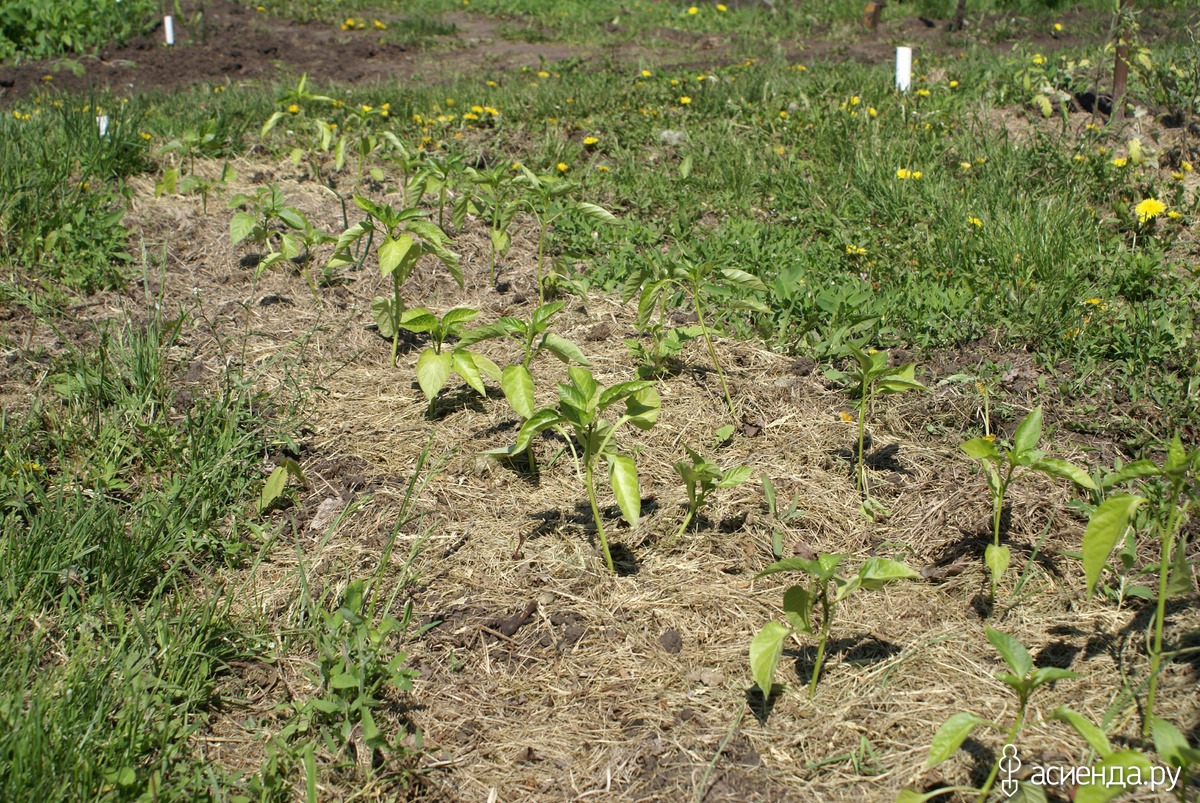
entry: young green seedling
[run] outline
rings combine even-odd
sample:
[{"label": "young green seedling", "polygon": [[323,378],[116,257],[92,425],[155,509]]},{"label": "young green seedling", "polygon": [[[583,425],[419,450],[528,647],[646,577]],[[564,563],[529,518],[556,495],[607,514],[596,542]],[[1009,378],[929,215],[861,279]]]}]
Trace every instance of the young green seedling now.
[{"label": "young green seedling", "polygon": [[[847,579],[836,574],[837,568],[848,556],[840,554],[819,554],[816,559],[788,558],[770,565],[755,577],[761,577],[784,571],[801,571],[812,577],[809,586],[793,585],[785,593],[782,602],[788,625],[773,621],[767,622],[750,644],[750,661],[753,678],[765,698],[769,697],[785,640],[796,632],[818,639],[818,648],[809,687],[809,698],[814,696],[823,661],[836,604],[860,589],[874,590],[895,581],[906,579],[919,579],[920,575],[900,562],[876,557],[864,562],[857,573]],[[814,627],[812,616],[814,606],[820,604],[822,620],[819,635]],[[828,595],[831,580],[836,588],[833,596]]]},{"label": "young green seedling", "polygon": [[454,202],[453,219],[456,229],[461,230],[468,213],[481,214],[487,219],[489,227],[490,251],[489,276],[491,284],[495,287],[497,257],[503,258],[507,253],[511,244],[509,229],[515,215],[521,208],[521,201],[516,199],[517,188],[515,178],[506,164],[500,164],[489,170],[481,170],[468,166],[465,171],[472,184],[471,191],[462,193]]},{"label": "young green seedling", "polygon": [[[650,429],[657,420],[661,402],[652,382],[642,381],[622,382],[607,388],[600,386],[587,368],[570,366],[568,370],[569,384],[558,384],[559,405],[535,411],[524,423],[513,447],[491,450],[492,454],[513,455],[530,447],[535,436],[544,430],[552,428],[571,431],[581,452],[577,457],[582,466],[585,486],[606,565],[611,572],[614,568],[596,498],[594,475],[597,462],[602,459],[607,462],[610,484],[618,506],[631,526],[636,526],[640,518],[641,498],[636,464],[632,456],[618,449],[615,440],[617,431],[627,423],[643,430]],[[603,417],[606,410],[624,401],[624,412],[611,423]]]},{"label": "young green seedling", "polygon": [[[482,379],[483,375],[498,382],[502,375],[495,363],[483,355],[470,351],[460,341],[452,347],[446,347],[447,338],[463,336],[465,324],[478,316],[479,311],[468,308],[454,308],[440,318],[428,310],[420,307],[406,310],[401,318],[400,327],[416,333],[428,333],[432,345],[421,353],[416,364],[417,380],[429,403],[428,413],[432,418],[435,398],[445,385],[451,373],[457,374],[473,389],[481,395],[487,395]],[[473,343],[485,338],[476,338],[469,342]]]},{"label": "young green seedling", "polygon": [[786,508],[782,508],[777,501],[775,484],[764,472],[761,477],[761,483],[769,514],[773,522],[772,531],[772,554],[775,560],[780,560],[783,556],[783,532],[782,527],[792,520],[805,515],[806,511],[798,509],[799,495],[794,497]]},{"label": "young green seedling", "polygon": [[436,192],[438,197],[438,226],[443,227],[447,193],[456,185],[458,175],[462,172],[465,160],[463,153],[439,157],[427,157],[411,184],[415,199],[419,201],[426,191]]},{"label": "young green seedling", "polygon": [[[386,204],[380,204],[361,196],[354,196],[354,203],[368,215],[365,220],[348,228],[338,237],[334,253],[328,263],[329,269],[362,263],[377,232],[383,239],[377,250],[381,274],[392,277],[394,291],[391,297],[374,297],[371,304],[372,316],[383,336],[392,339],[391,365],[395,365],[398,349],[400,323],[406,307],[400,290],[423,255],[432,255],[448,269],[461,289],[463,282],[458,255],[446,248],[447,237],[439,227],[425,220],[427,213],[418,208],[396,209]],[[368,238],[366,247],[358,257],[350,250],[365,234]]]},{"label": "young green seedling", "polygon": [[859,413],[857,426],[856,473],[856,490],[864,497],[863,510],[871,519],[881,508],[871,500],[865,474],[865,417],[868,409],[872,407],[875,396],[892,394],[912,390],[929,390],[926,386],[915,380],[915,368],[913,362],[894,367],[889,365],[887,351],[865,351],[852,344],[847,344],[847,348],[853,356],[858,367],[843,375],[848,381],[857,386],[859,401]]},{"label": "young green seedling", "polygon": [[649,339],[649,343],[645,343],[640,339],[626,339],[625,343],[638,363],[638,376],[644,379],[666,376],[673,358],[681,352],[687,342],[703,335],[701,326],[669,327],[660,319],[638,326],[644,337]]},{"label": "young green seedling", "polygon": [[1092,512],[1083,538],[1082,553],[1089,598],[1116,543],[1125,536],[1139,508],[1155,499],[1157,503],[1149,518],[1157,532],[1161,559],[1157,565],[1158,581],[1153,640],[1148,646],[1151,657],[1150,677],[1142,734],[1150,735],[1157,685],[1163,655],[1162,640],[1166,602],[1169,598],[1190,593],[1193,585],[1191,570],[1186,558],[1186,535],[1181,532],[1200,471],[1200,449],[1186,450],[1177,434],[1170,443],[1164,463],[1160,466],[1149,460],[1138,460],[1105,477],[1101,483],[1106,489],[1134,480],[1153,480],[1156,484],[1147,483],[1146,496],[1126,493],[1115,494],[1104,501]]},{"label": "young green seedling", "polygon": [[545,302],[545,289],[543,285],[543,268],[547,230],[556,221],[571,212],[578,212],[594,223],[619,224],[619,220],[611,212],[593,203],[572,200],[568,196],[578,187],[575,182],[548,174],[538,175],[521,165],[521,175],[513,179],[522,194],[518,202],[520,207],[531,213],[538,220],[538,247],[536,269],[536,279],[540,303]]},{"label": "young green seedling", "polygon": [[995,648],[1011,671],[996,673],[995,677],[1013,690],[1018,698],[1017,714],[1012,724],[1007,730],[1001,725],[969,712],[961,712],[953,715],[940,727],[933,739],[924,769],[932,769],[951,757],[978,726],[984,726],[1006,732],[1005,749],[997,758],[984,784],[980,789],[946,788],[923,794],[906,790],[898,797],[898,803],[915,803],[952,791],[978,792],[978,803],[986,802],[1010,745],[1014,750],[1018,733],[1024,727],[1029,697],[1036,689],[1059,680],[1078,677],[1076,673],[1056,667],[1034,668],[1033,661],[1028,651],[1016,638],[988,627],[986,631],[988,640]]},{"label": "young green seedling", "polygon": [[[572,363],[586,367],[591,365],[577,345],[549,329],[551,319],[565,306],[565,302],[553,302],[537,307],[529,322],[513,317],[504,317],[493,323],[478,327],[463,334],[458,345],[465,347],[484,339],[506,337],[517,339],[523,351],[523,361],[504,367],[500,377],[501,387],[510,405],[525,421],[535,413],[534,393],[535,383],[530,368],[533,359],[544,350],[553,354],[565,363]],[[536,470],[533,450],[528,450],[530,473]]]},{"label": "young green seedling", "polygon": [[[704,339],[709,356],[717,373],[731,416],[737,421],[737,413],[712,338],[712,328],[706,320],[709,299],[715,294],[732,296],[735,288],[742,292],[766,292],[767,288],[757,277],[738,269],[717,267],[715,262],[694,263],[684,257],[672,260],[662,259],[649,262],[627,282],[623,294],[623,301],[627,302],[638,295],[638,326],[645,329],[657,310],[660,326],[665,314],[668,294],[681,292],[691,298],[697,317],[699,333]],[[768,308],[756,298],[722,298],[721,305],[724,309],[769,313]]]},{"label": "young green seedling", "polygon": [[749,477],[751,470],[748,466],[737,466],[723,470],[714,462],[696,452],[684,444],[689,460],[677,461],[673,466],[675,471],[684,481],[688,497],[688,508],[684,519],[675,536],[675,541],[681,537],[699,509],[707,502],[709,494],[717,488],[731,488],[743,484]]},{"label": "young green seedling", "polygon": [[1046,457],[1046,453],[1037,449],[1042,433],[1042,409],[1040,405],[1031,411],[1016,429],[1011,447],[996,447],[994,435],[969,440],[960,446],[969,457],[980,461],[986,472],[988,486],[993,499],[993,543],[985,549],[985,562],[991,574],[991,595],[993,599],[998,582],[1010,563],[1011,553],[1009,547],[1000,545],[1001,518],[1006,493],[1013,480],[1032,471],[1070,480],[1085,488],[1096,489],[1096,484],[1084,469],[1064,460]]},{"label": "young green seedling", "polygon": [[[230,236],[232,246],[247,240],[261,247],[269,245],[272,236],[283,234],[272,228],[272,221],[278,221],[291,230],[304,230],[306,223],[303,214],[296,208],[287,206],[282,192],[276,183],[258,190],[254,195],[236,194],[228,200],[228,209],[238,209],[230,220]],[[245,211],[247,205],[252,211]]]},{"label": "young green seedling", "polygon": [[279,249],[271,251],[260,261],[256,271],[256,279],[268,268],[281,261],[290,260],[301,265],[304,277],[312,292],[316,295],[318,283],[309,266],[312,259],[314,249],[320,246],[336,242],[337,238],[330,234],[315,228],[307,218],[297,210],[294,222],[299,222],[304,225],[298,232],[281,232]]}]

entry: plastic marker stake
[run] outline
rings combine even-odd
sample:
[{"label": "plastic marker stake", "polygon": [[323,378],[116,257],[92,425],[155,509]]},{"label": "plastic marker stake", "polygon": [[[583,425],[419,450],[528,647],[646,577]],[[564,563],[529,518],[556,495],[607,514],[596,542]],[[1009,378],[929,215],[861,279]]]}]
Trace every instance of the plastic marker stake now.
[{"label": "plastic marker stake", "polygon": [[166,45],[171,46],[175,44],[174,30],[173,25],[173,17],[167,14],[164,18],[165,37]]},{"label": "plastic marker stake", "polygon": [[896,60],[895,81],[897,91],[906,92],[910,89],[912,70],[912,47],[897,47],[896,54]]},{"label": "plastic marker stake", "polygon": [[106,136],[109,120],[107,115],[101,115],[96,117],[96,121],[99,129],[99,133],[101,137]]}]

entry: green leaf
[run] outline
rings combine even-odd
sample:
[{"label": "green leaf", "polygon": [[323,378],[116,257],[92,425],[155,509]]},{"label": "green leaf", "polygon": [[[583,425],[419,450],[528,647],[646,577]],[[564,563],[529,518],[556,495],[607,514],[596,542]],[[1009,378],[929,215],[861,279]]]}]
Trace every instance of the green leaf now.
[{"label": "green leaf", "polygon": [[748,480],[753,470],[748,466],[737,466],[731,468],[723,473],[716,487],[725,488],[730,488],[739,486]]},{"label": "green leaf", "polygon": [[693,162],[692,156],[689,154],[683,158],[678,168],[678,171],[680,178],[686,180],[690,175],[692,170]]},{"label": "green leaf", "polygon": [[399,267],[414,245],[414,240],[406,234],[401,234],[397,239],[388,238],[379,246],[378,253],[379,265],[383,276],[388,276]]},{"label": "green leaf", "polygon": [[629,456],[614,454],[608,456],[610,475],[610,483],[618,505],[626,519],[632,527],[636,527],[640,517],[641,501],[639,481],[635,461]]},{"label": "green leaf", "polygon": [[[604,390],[599,396],[596,406],[597,411],[603,411],[616,402],[626,398],[646,388],[654,388],[654,382],[642,380],[617,383]],[[571,367],[569,371],[582,370]]]},{"label": "green leaf", "polygon": [[1005,572],[1010,563],[1011,557],[1011,552],[1009,547],[1003,545],[997,546],[993,544],[989,544],[985,549],[985,563],[989,568],[991,576],[991,583],[996,584]]},{"label": "green leaf", "polygon": [[746,291],[754,291],[766,293],[768,289],[764,283],[757,277],[743,270],[731,268],[721,269],[720,274],[724,279],[732,285]]},{"label": "green leaf", "polygon": [[[1141,753],[1135,750],[1121,750],[1110,754],[1092,767],[1093,773],[1103,773],[1103,777],[1107,779],[1114,777],[1111,770],[1117,767],[1125,768],[1123,775],[1128,775],[1130,770],[1137,768],[1143,778],[1148,777],[1151,767],[1150,761]],[[1107,785],[1101,782],[1095,782],[1076,788],[1074,803],[1105,803],[1122,794],[1125,787],[1117,785]]]},{"label": "green leaf", "polygon": [[1070,480],[1083,487],[1095,490],[1098,486],[1088,473],[1081,468],[1067,461],[1053,458],[1041,458],[1030,465],[1030,469],[1050,475]]},{"label": "green leaf", "polygon": [[369,707],[363,707],[361,717],[361,723],[363,727],[362,733],[363,741],[369,746],[375,748],[379,748],[383,746],[384,740],[381,733],[374,722],[373,716]]},{"label": "green leaf", "polygon": [[1182,540],[1176,543],[1168,578],[1166,593],[1168,599],[1189,595],[1192,591],[1193,583],[1191,568],[1186,557],[1186,541]]},{"label": "green leaf", "polygon": [[528,419],[534,415],[534,382],[531,374],[527,368],[519,364],[514,364],[504,368],[501,377],[501,388],[510,405],[522,418]]},{"label": "green leaf", "polygon": [[567,370],[569,380],[584,401],[581,409],[591,412],[594,408],[594,401],[599,391],[599,386],[590,371],[585,368],[576,366],[569,366]]},{"label": "green leaf", "polygon": [[535,309],[531,317],[531,323],[536,333],[541,333],[545,331],[549,324],[550,319],[566,306],[566,302],[560,301],[556,301],[543,304]]},{"label": "green leaf", "polygon": [[432,401],[445,385],[451,369],[451,356],[447,354],[438,354],[432,349],[427,349],[419,356],[416,368],[418,384],[428,400]]},{"label": "green leaf", "polygon": [[281,465],[276,467],[268,477],[261,493],[258,508],[260,512],[264,511],[281,496],[286,486],[288,475],[287,469]]},{"label": "green leaf", "polygon": [[1031,688],[1036,688],[1040,686],[1062,680],[1078,678],[1078,674],[1074,672],[1056,667],[1041,667],[1034,670],[1030,676]]},{"label": "green leaf", "polygon": [[1171,475],[1178,474],[1186,469],[1188,461],[1188,455],[1182,444],[1179,434],[1177,433],[1173,438],[1168,448],[1166,460],[1164,464],[1164,473]]},{"label": "green leaf", "polygon": [[589,366],[590,363],[576,344],[553,332],[546,332],[541,344],[564,363],[573,363],[583,366]]},{"label": "green leaf", "polygon": [[1016,429],[1013,440],[1014,450],[1019,454],[1031,452],[1035,449],[1042,436],[1043,423],[1042,407],[1039,405],[1030,412]]},{"label": "green leaf", "polygon": [[615,224],[619,224],[620,221],[609,211],[595,204],[581,201],[576,204],[576,209],[584,214],[587,219],[596,222]]},{"label": "green leaf", "polygon": [[279,219],[286,225],[295,230],[303,231],[307,226],[307,221],[303,213],[296,209],[291,207],[285,207],[278,212]]},{"label": "green leaf", "polygon": [[333,676],[330,680],[330,687],[335,690],[359,688],[359,680],[355,675],[348,673],[340,673]]},{"label": "green leaf", "polygon": [[928,756],[925,765],[925,769],[930,769],[950,758],[959,748],[968,736],[979,726],[985,724],[985,720],[969,712],[961,712],[953,715],[941,726],[933,738]]},{"label": "green leaf", "polygon": [[529,447],[534,437],[542,431],[563,422],[562,416],[555,410],[551,408],[544,408],[537,411],[525,421],[518,433],[516,444],[513,453],[518,453]]},{"label": "green leaf", "polygon": [[230,224],[230,230],[231,244],[236,245],[252,235],[258,226],[258,220],[256,216],[250,213],[244,211],[235,213],[232,218]]},{"label": "green leaf", "polygon": [[750,643],[749,654],[752,677],[765,699],[770,697],[772,687],[777,666],[782,655],[784,641],[791,633],[789,628],[776,621],[768,621]]},{"label": "green leaf", "polygon": [[451,326],[458,325],[471,321],[480,314],[478,310],[466,307],[459,307],[448,311],[442,318],[441,323],[445,331],[449,332]]},{"label": "green leaf", "polygon": [[801,571],[819,577],[821,568],[817,562],[797,557],[793,557],[778,561],[768,566],[758,573],[755,577],[759,578],[784,571]]},{"label": "green leaf", "polygon": [[422,333],[434,331],[438,328],[439,322],[435,314],[422,307],[414,307],[403,311],[400,320],[400,327],[415,333]]},{"label": "green leaf", "polygon": [[848,579],[840,577],[834,577],[835,589],[835,602],[840,601],[849,596],[863,586],[861,575],[855,574]]},{"label": "green leaf", "polygon": [[1129,480],[1162,475],[1162,470],[1151,460],[1144,459],[1135,461],[1104,477],[1101,483],[1102,487],[1107,489],[1112,486]]},{"label": "green leaf", "polygon": [[1173,724],[1159,717],[1151,717],[1151,731],[1154,739],[1155,751],[1166,761],[1174,767],[1186,767],[1200,762],[1200,750],[1192,747],[1184,736]]},{"label": "green leaf", "polygon": [[495,382],[500,382],[501,378],[501,369],[489,358],[479,353],[471,352],[472,358],[475,365],[482,375]]},{"label": "green leaf", "polygon": [[1110,744],[1104,732],[1085,717],[1066,706],[1060,706],[1049,714],[1048,719],[1054,719],[1065,723],[1072,727],[1088,744],[1093,750],[1103,758],[1112,752]]},{"label": "green leaf", "polygon": [[475,327],[462,333],[459,338],[458,343],[459,347],[467,347],[486,340],[508,335],[512,332],[503,320]]},{"label": "green leaf", "polygon": [[511,243],[510,235],[505,230],[499,230],[493,229],[489,231],[489,235],[494,248],[499,256],[504,257],[507,253]]},{"label": "green leaf", "polygon": [[901,562],[883,558],[873,557],[865,561],[859,572],[862,588],[869,590],[874,590],[880,588],[888,583],[904,579],[920,579],[920,574]]},{"label": "green leaf", "polygon": [[392,338],[396,332],[393,315],[394,301],[393,297],[376,296],[371,300],[371,315],[379,330],[381,335],[386,338]]},{"label": "green leaf", "polygon": [[1082,543],[1083,563],[1085,571],[1087,595],[1090,597],[1112,550],[1120,538],[1124,535],[1137,508],[1146,501],[1143,497],[1127,494],[1118,494],[1108,498],[1093,511],[1086,528]]},{"label": "green leaf", "polygon": [[961,444],[960,448],[971,458],[981,460],[1000,460],[1000,455],[994,444],[993,440],[981,437],[973,439]]},{"label": "green leaf", "polygon": [[989,627],[985,630],[989,641],[995,648],[1016,676],[1023,679],[1029,674],[1033,667],[1033,662],[1026,648],[1014,637]]},{"label": "green leaf", "polygon": [[785,593],[783,599],[783,608],[785,615],[793,629],[810,636],[816,636],[811,621],[812,608],[815,601],[815,596],[802,586],[797,585],[789,588]]},{"label": "green leaf", "polygon": [[654,426],[661,408],[661,400],[655,388],[651,385],[638,390],[628,397],[626,404],[626,415],[630,423],[641,430],[648,430]]},{"label": "green leaf", "polygon": [[455,349],[452,353],[452,366],[454,371],[473,389],[481,395],[487,396],[480,372],[474,360],[474,354],[464,349]]}]

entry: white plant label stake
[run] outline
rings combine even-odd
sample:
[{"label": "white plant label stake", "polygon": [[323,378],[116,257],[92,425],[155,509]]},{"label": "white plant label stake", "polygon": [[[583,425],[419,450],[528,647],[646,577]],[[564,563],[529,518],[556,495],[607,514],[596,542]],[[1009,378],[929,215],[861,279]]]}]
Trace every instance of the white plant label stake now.
[{"label": "white plant label stake", "polygon": [[895,82],[897,90],[901,92],[907,92],[911,86],[912,66],[912,47],[897,47],[896,54]]},{"label": "white plant label stake", "polygon": [[169,15],[164,17],[165,39],[166,45],[171,46],[175,45],[175,40],[173,22],[173,17]]},{"label": "white plant label stake", "polygon": [[98,126],[100,136],[102,137],[106,136],[109,120],[107,115],[101,115],[96,117],[96,122]]}]

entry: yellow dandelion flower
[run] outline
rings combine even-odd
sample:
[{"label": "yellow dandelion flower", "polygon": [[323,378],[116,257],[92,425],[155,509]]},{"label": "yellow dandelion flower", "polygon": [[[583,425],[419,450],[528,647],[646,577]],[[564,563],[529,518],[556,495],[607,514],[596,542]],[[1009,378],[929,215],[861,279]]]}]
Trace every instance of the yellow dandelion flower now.
[{"label": "yellow dandelion flower", "polygon": [[593,147],[598,144],[599,141],[597,137],[593,136],[588,136],[583,139],[584,146],[589,147]]},{"label": "yellow dandelion flower", "polygon": [[381,30],[387,30],[387,25],[383,22],[379,20],[373,20],[372,24],[376,29]]},{"label": "yellow dandelion flower", "polygon": [[652,76],[652,72],[647,69],[642,69],[640,74],[644,78],[648,78]]},{"label": "yellow dandelion flower", "polygon": [[914,180],[918,180],[923,177],[923,173],[920,171],[913,171],[911,175]]},{"label": "yellow dandelion flower", "polygon": [[140,132],[139,136],[143,139],[148,141],[152,139],[152,135],[147,132]]},{"label": "yellow dandelion flower", "polygon": [[1119,168],[1124,167],[1128,163],[1128,159],[1124,157],[1116,157],[1111,160],[1111,164]]},{"label": "yellow dandelion flower", "polygon": [[692,6],[688,8],[687,14],[694,15],[698,14],[699,10],[697,6]]},{"label": "yellow dandelion flower", "polygon": [[852,96],[849,101],[851,106],[856,106],[861,102],[861,98],[858,96]]},{"label": "yellow dandelion flower", "polygon": [[300,107],[296,104],[292,104],[287,107],[287,111],[290,113],[295,114],[300,111]]},{"label": "yellow dandelion flower", "polygon": [[1063,25],[1057,21],[1053,26],[1053,30],[1057,33],[1063,31]]},{"label": "yellow dandelion flower", "polygon": [[537,73],[538,77],[543,78],[549,78],[551,74],[547,71],[543,70]]},{"label": "yellow dandelion flower", "polygon": [[680,105],[687,105],[691,103],[691,98],[688,96],[680,96],[679,101]]},{"label": "yellow dandelion flower", "polygon": [[924,88],[918,89],[916,94],[921,97],[927,97],[931,94],[929,90]]},{"label": "yellow dandelion flower", "polygon": [[1183,217],[1182,213],[1175,210],[1171,210],[1167,212],[1167,217],[1173,220],[1177,220]]},{"label": "yellow dandelion flower", "polygon": [[988,435],[984,436],[984,440],[986,440],[989,442],[994,442],[996,437],[993,433]]},{"label": "yellow dandelion flower", "polygon": [[867,111],[870,117],[874,118],[878,114],[877,110],[873,107],[869,107]]},{"label": "yellow dandelion flower", "polygon": [[603,172],[609,172],[610,170],[611,169],[607,166],[601,165],[597,167],[597,170]]},{"label": "yellow dandelion flower", "polygon": [[1102,303],[1100,298],[1096,297],[1084,299],[1084,305],[1098,306]]},{"label": "yellow dandelion flower", "polygon": [[1176,180],[1183,180],[1184,176],[1182,172],[1176,171],[1171,173],[1172,178]]},{"label": "yellow dandelion flower", "polygon": [[1139,203],[1135,208],[1135,213],[1137,217],[1139,224],[1144,224],[1154,219],[1166,211],[1166,205],[1161,201],[1154,198],[1147,198]]},{"label": "yellow dandelion flower", "polygon": [[968,161],[964,161],[959,164],[961,170],[965,172],[972,170],[972,163]]},{"label": "yellow dandelion flower", "polygon": [[1192,172],[1193,168],[1192,164],[1188,161],[1183,161],[1181,164],[1181,168],[1184,173]]},{"label": "yellow dandelion flower", "polygon": [[955,89],[959,86],[959,82],[956,80],[951,80],[948,85],[950,89]]},{"label": "yellow dandelion flower", "polygon": [[1032,58],[1032,62],[1036,65],[1041,65],[1045,64],[1047,60],[1045,56],[1037,52]]},{"label": "yellow dandelion flower", "polygon": [[564,173],[568,171],[569,167],[565,162],[560,162],[555,166],[559,173]]},{"label": "yellow dandelion flower", "polygon": [[840,420],[847,423],[851,423],[855,420],[853,416],[849,413],[845,411],[840,411],[839,416]]},{"label": "yellow dandelion flower", "polygon": [[727,7],[723,4],[716,4],[716,11],[723,13],[727,11]]},{"label": "yellow dandelion flower", "polygon": [[896,178],[902,180],[910,179],[913,176],[912,171],[904,168],[899,168],[896,172]]},{"label": "yellow dandelion flower", "polygon": [[488,80],[487,82],[486,80],[486,86],[493,88],[497,87],[498,85],[497,81],[492,80]]},{"label": "yellow dandelion flower", "polygon": [[982,222],[980,218],[971,215],[968,219],[968,224],[978,228],[982,228]]},{"label": "yellow dandelion flower", "polygon": [[786,120],[787,119],[789,115],[787,111],[782,109],[779,113],[779,118],[782,119]]}]

